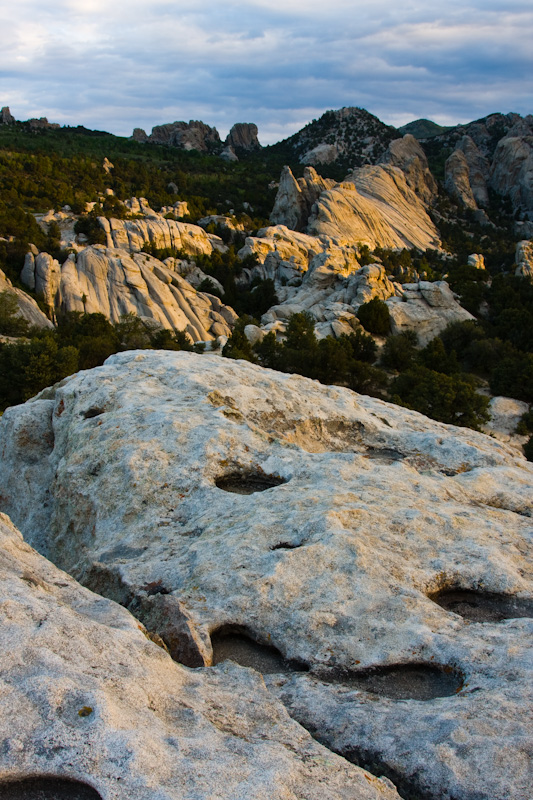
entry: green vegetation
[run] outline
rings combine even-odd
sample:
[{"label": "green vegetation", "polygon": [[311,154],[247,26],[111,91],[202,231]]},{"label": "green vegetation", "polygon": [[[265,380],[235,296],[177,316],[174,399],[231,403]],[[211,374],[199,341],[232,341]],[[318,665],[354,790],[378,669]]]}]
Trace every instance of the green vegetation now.
[{"label": "green vegetation", "polygon": [[[152,348],[176,350],[194,350],[193,346],[185,332],[173,332],[148,327],[144,321],[133,315],[125,315],[118,324],[114,325],[101,314],[82,314],[77,311],[58,317],[58,327],[54,330],[39,330],[27,331],[30,338],[8,343],[0,343],[0,410],[25,401],[44,389],[81,369],[89,369],[100,365],[112,354],[123,350]],[[13,315],[8,313],[7,318],[11,319]],[[0,300],[6,293],[1,293]]]}]

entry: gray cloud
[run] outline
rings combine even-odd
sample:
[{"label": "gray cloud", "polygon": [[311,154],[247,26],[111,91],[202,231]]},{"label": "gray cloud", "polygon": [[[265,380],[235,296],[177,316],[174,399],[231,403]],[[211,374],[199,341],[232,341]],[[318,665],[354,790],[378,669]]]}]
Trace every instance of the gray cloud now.
[{"label": "gray cloud", "polygon": [[82,124],[128,136],[135,126],[147,128],[176,119],[202,119],[225,133],[235,121],[256,121],[262,142],[268,143],[288,135],[327,109],[359,104],[394,125],[425,115],[445,124],[474,119],[496,110],[529,113],[533,110],[531,90],[533,13],[530,0],[450,0],[444,9],[442,2],[407,0],[401,6],[388,0],[329,0],[252,0],[220,3],[165,0],[114,0],[111,7],[103,0],[49,0],[46,6],[36,0],[18,0],[16,10],[0,9],[0,26],[6,34],[0,57],[0,104],[10,105],[17,118],[45,115],[64,124]]}]

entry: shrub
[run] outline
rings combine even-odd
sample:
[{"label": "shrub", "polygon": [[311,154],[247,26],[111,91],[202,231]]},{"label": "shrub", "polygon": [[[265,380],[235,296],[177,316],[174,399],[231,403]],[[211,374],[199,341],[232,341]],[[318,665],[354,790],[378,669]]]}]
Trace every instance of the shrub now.
[{"label": "shrub", "polygon": [[368,302],[361,305],[358,310],[357,315],[364,328],[370,333],[387,336],[390,331],[390,317],[389,310],[384,301],[374,298]]}]

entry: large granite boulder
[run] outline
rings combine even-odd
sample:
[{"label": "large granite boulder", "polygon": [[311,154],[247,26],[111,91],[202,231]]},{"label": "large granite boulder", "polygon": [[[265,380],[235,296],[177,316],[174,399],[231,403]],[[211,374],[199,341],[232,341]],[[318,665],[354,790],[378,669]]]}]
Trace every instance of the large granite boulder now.
[{"label": "large granite boulder", "polygon": [[[92,589],[121,602],[164,639],[175,658],[199,667],[266,645],[279,650],[277,666],[266,669],[258,655],[254,663],[265,673],[270,691],[284,700],[292,715],[332,749],[395,780],[403,795],[433,800],[526,800],[530,797],[533,601],[531,539],[533,466],[513,450],[480,433],[430,421],[420,414],[339,388],[213,356],[149,351],[116,354],[102,367],[73,376],[24,405],[6,410],[0,424],[0,491],[2,510],[10,514],[29,542]],[[137,693],[151,685],[137,658],[120,654],[120,636],[108,651],[134,678]],[[157,708],[166,708],[167,694],[156,691]],[[240,692],[234,682],[227,689],[234,697]],[[78,706],[92,705],[81,692]],[[313,796],[297,789],[294,796]]]},{"label": "large granite boulder", "polygon": [[533,220],[533,129],[528,136],[507,136],[499,142],[494,155],[492,167],[491,182],[492,188],[499,193],[509,197],[515,210],[523,213],[529,220]]},{"label": "large granite boulder", "polygon": [[182,800],[186,798],[231,800],[279,800],[301,797],[317,800],[395,800],[399,797],[389,782],[376,779],[315,743],[306,731],[290,719],[282,705],[267,690],[258,674],[229,663],[214,670],[195,671],[179,666],[135,618],[115,603],[86,590],[30,548],[6,516],[0,513],[0,577],[2,584],[0,631],[0,664],[2,675],[2,713],[0,717],[0,796],[9,800],[25,798],[85,798],[108,800]]}]

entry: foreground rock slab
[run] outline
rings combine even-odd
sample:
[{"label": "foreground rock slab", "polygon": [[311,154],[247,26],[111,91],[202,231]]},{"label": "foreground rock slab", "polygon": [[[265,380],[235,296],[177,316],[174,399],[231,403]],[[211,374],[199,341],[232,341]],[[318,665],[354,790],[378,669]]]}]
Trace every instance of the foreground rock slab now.
[{"label": "foreground rock slab", "polygon": [[[71,377],[22,406],[6,410],[0,425],[0,492],[3,510],[10,514],[29,542],[89,587],[129,607],[151,629],[161,635],[175,658],[194,667],[219,661],[217,641],[238,636],[239,651],[270,645],[279,659],[267,682],[293,716],[330,748],[394,780],[403,796],[435,800],[529,800],[528,750],[532,734],[533,466],[515,451],[483,434],[437,423],[414,412],[339,388],[213,356],[143,351],[114,355],[103,367]],[[451,604],[450,593],[463,597],[462,604]],[[461,611],[470,604],[477,608],[470,617]],[[266,662],[253,655],[251,665]]]},{"label": "foreground rock slab", "polygon": [[9,798],[50,797],[56,798],[158,800],[224,798],[228,800],[310,798],[314,800],[393,800],[399,796],[388,782],[378,780],[317,745],[303,729],[289,718],[282,705],[268,693],[258,673],[228,663],[215,670],[197,672],[180,667],[163,649],[149,640],[136,620],[120,606],[86,590],[31,549],[5,515],[0,515],[0,578],[2,582],[0,654],[2,702],[0,721],[0,796]]}]

